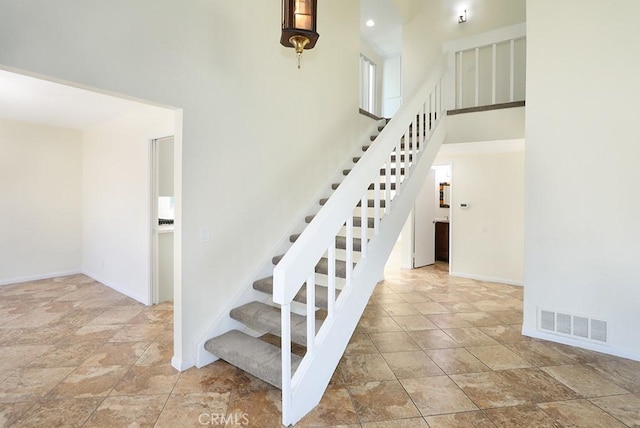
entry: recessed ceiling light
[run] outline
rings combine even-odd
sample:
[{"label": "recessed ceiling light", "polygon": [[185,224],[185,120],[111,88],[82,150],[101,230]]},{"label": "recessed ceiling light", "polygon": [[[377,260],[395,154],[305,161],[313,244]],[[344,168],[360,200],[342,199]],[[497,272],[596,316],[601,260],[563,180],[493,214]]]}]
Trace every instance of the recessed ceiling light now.
[{"label": "recessed ceiling light", "polygon": [[371,27],[375,26],[375,22],[371,19],[367,20],[365,24],[367,27]]}]

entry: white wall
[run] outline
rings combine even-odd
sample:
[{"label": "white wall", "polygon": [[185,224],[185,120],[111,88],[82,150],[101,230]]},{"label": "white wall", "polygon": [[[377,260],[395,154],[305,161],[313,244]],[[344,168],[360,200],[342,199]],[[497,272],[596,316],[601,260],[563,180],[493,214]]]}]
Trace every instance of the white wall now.
[{"label": "white wall", "polygon": [[174,188],[174,143],[173,138],[159,139],[157,144],[158,148],[158,192],[159,196],[166,196],[171,197],[175,195]]},{"label": "white wall", "polygon": [[[487,153],[447,154],[447,149],[445,145],[435,160],[435,164],[452,163],[452,168],[450,246],[450,271],[452,275],[519,285],[523,283],[524,245],[524,154],[523,150],[500,153]],[[461,208],[462,203],[468,204],[468,209]],[[482,143],[473,143],[478,147],[482,147]]]},{"label": "white wall", "polygon": [[[240,289],[251,284],[260,265],[273,256],[273,249],[293,222],[301,218],[311,198],[357,144],[370,120],[358,114],[359,1],[323,0],[318,11],[319,42],[313,50],[304,52],[301,69],[297,69],[294,51],[280,46],[280,2],[253,0],[239,2],[166,0],[109,1],[87,0],[80,9],[76,0],[34,0],[27,3],[4,3],[0,20],[0,64],[183,109],[182,136],[176,128],[177,138],[182,143],[181,159],[176,159],[182,170],[183,199],[175,202],[182,207],[182,233],[176,229],[176,246],[182,254],[183,266],[175,266],[177,277],[175,364],[187,368],[193,361],[195,343]],[[209,231],[210,243],[200,242],[201,231]]]},{"label": "white wall", "polygon": [[5,284],[80,272],[82,263],[82,192],[81,188],[82,170],[82,136],[81,131],[0,119],[0,222],[2,229],[0,243],[0,284]]},{"label": "white wall", "polygon": [[383,86],[385,70],[384,64],[385,62],[384,58],[380,56],[377,50],[363,40],[361,40],[361,54],[368,58],[372,62],[376,65],[376,90],[375,109],[372,113],[379,116],[382,116],[383,97]]},{"label": "white wall", "polygon": [[446,143],[464,143],[482,141],[490,141],[523,139],[525,135],[525,107],[510,108],[452,115],[447,116],[446,124],[447,128],[447,134]]},{"label": "white wall", "polygon": [[83,205],[82,209],[83,223],[83,270],[85,274],[145,304],[149,304],[150,268],[151,195],[150,180],[150,139],[174,134],[174,113],[169,110],[148,106],[85,130],[83,134],[83,150],[82,185]]},{"label": "white wall", "polygon": [[402,104],[402,71],[401,69],[402,59],[400,55],[385,58],[383,64],[383,68],[382,99],[382,116],[388,118],[392,117],[400,107]]},{"label": "white wall", "polygon": [[[636,19],[640,14],[640,2],[633,0],[604,1],[554,0],[527,1],[528,32],[526,140],[526,221],[524,333],[535,336],[544,336],[537,328],[537,309],[548,309],[597,318],[608,322],[610,343],[599,350],[640,360],[639,310],[640,294],[640,262],[640,202],[638,198],[640,146],[638,142],[638,121],[640,85],[636,70],[640,64],[640,52],[636,47],[640,34]],[[596,348],[595,344],[570,340],[548,334],[545,338]]]},{"label": "white wall", "polygon": [[[428,2],[421,0],[412,0],[414,4],[414,18],[406,24],[403,30],[403,54],[402,61],[403,83],[403,93],[406,99],[416,89],[428,73],[429,68],[437,62],[442,55],[442,43],[495,29],[517,24],[525,21],[525,0],[486,0],[470,2],[466,1],[437,0]],[[468,22],[458,25],[457,18],[459,8],[467,9]]]}]

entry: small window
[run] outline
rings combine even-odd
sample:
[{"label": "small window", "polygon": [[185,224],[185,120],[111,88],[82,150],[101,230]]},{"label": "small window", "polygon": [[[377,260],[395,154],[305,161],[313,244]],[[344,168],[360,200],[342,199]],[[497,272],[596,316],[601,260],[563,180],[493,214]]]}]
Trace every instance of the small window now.
[{"label": "small window", "polygon": [[369,112],[369,113],[376,114],[376,100],[377,96],[376,91],[376,64],[361,54],[360,59],[360,108]]}]

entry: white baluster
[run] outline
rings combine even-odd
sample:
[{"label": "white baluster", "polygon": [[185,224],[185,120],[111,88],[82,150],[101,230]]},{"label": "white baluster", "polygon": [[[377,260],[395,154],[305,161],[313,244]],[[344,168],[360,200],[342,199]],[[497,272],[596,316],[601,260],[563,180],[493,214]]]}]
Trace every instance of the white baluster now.
[{"label": "white baluster", "polygon": [[435,102],[434,109],[434,113],[433,122],[431,123],[435,124],[438,119],[439,115],[440,95],[440,83],[439,81],[434,89]]},{"label": "white baluster", "polygon": [[364,225],[368,223],[368,195],[366,191],[361,200],[361,235],[361,259],[365,259],[367,256],[367,251],[368,235],[367,230],[369,229]]},{"label": "white baluster", "polygon": [[514,100],[514,95],[515,73],[515,41],[513,38],[510,42],[510,99],[512,103]]},{"label": "white baluster", "polygon": [[348,289],[351,285],[352,274],[353,268],[353,216],[349,216],[347,221],[346,234],[346,286]]},{"label": "white baluster", "polygon": [[[390,193],[391,173],[391,169],[392,165],[391,160],[391,156],[390,154],[385,163],[385,201],[390,198]],[[396,155],[396,164],[397,162],[397,156],[399,153],[399,151],[397,147],[395,151]],[[396,190],[397,188],[397,181],[396,183]],[[406,138],[405,136],[405,140],[406,142]],[[386,207],[385,210],[386,212]]]},{"label": "white baluster", "polygon": [[281,305],[281,325],[282,379],[282,411],[284,416],[291,415],[292,409],[291,368],[291,311],[290,304]]},{"label": "white baluster", "polygon": [[[429,118],[432,118],[434,110],[434,100],[433,93],[430,93],[428,97],[428,111]],[[429,119],[429,125],[428,123],[429,130],[430,131],[426,134],[430,136],[432,131],[433,131],[434,125],[433,121]]]},{"label": "white baluster", "polygon": [[420,121],[422,125],[418,131],[418,137],[412,146],[411,150],[405,150],[405,166],[408,162],[408,157],[411,156],[412,160],[412,166],[415,164],[419,146],[422,136],[425,133],[428,122],[428,118],[425,111],[424,104],[425,103],[421,103],[418,112],[418,116],[421,118]]},{"label": "white baluster", "polygon": [[[380,176],[378,172],[374,181],[374,236],[379,234],[380,210]],[[362,218],[362,227],[368,227],[368,222],[364,222],[367,220]]]},{"label": "white baluster", "polygon": [[329,246],[327,255],[328,259],[328,292],[328,309],[327,307],[328,315],[328,319],[333,318],[335,309],[335,298],[336,276],[335,272],[336,262],[335,264],[336,256],[336,252],[335,237],[334,242]]},{"label": "white baluster", "polygon": [[311,354],[314,350],[315,344],[315,299],[315,273],[312,273],[307,280],[306,291],[307,323],[307,353]]},{"label": "white baluster", "polygon": [[463,51],[459,51],[458,54],[459,58],[458,81],[458,101],[457,108],[462,108],[464,107],[463,102]]},{"label": "white baluster", "polygon": [[445,102],[446,96],[448,96],[445,91],[444,85],[442,84],[443,80],[441,77],[441,82],[440,89],[441,97],[440,95],[441,103],[440,108],[438,112],[440,118],[442,117],[445,112],[446,108]]},{"label": "white baluster", "polygon": [[492,46],[492,104],[496,104],[497,82],[497,45],[495,42]]},{"label": "white baluster", "polygon": [[475,51],[475,106],[479,106],[479,81],[480,59],[480,48],[476,46]]},{"label": "white baluster", "polygon": [[[420,137],[420,124],[430,120],[422,114],[419,108],[417,113],[418,119],[413,126],[413,138],[411,151],[404,149],[405,156],[407,156],[419,145]],[[405,160],[405,165],[407,163]]]}]

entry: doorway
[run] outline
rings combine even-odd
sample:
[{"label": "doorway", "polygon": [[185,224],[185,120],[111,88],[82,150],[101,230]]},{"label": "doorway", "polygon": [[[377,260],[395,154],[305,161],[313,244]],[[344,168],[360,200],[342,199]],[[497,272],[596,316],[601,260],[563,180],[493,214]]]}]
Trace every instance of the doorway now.
[{"label": "doorway", "polygon": [[174,230],[175,208],[174,173],[174,136],[151,140],[151,222],[152,226],[151,237],[151,303],[156,304],[173,300],[174,288]]},{"label": "doorway", "polygon": [[[416,199],[414,207],[403,229],[400,241],[401,249],[401,267],[405,269],[412,269],[433,264],[442,257],[437,256],[442,253],[442,235],[439,242],[436,238],[436,231],[442,232],[444,224],[447,233],[444,239],[446,244],[446,252],[450,254],[451,203],[449,199],[451,195],[452,169],[452,164],[442,164],[433,166],[421,190]],[[447,185],[448,196],[446,205],[441,199],[441,189],[443,184]]]}]

